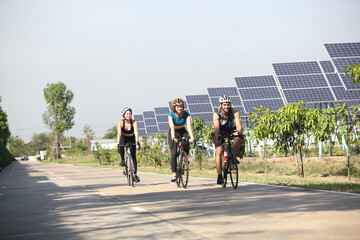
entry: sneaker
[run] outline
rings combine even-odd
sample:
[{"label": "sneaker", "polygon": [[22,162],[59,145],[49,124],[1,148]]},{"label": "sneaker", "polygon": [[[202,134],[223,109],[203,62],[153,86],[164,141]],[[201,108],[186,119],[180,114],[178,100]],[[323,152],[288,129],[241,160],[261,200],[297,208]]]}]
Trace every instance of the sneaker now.
[{"label": "sneaker", "polygon": [[175,183],[177,179],[176,175],[175,177],[174,175],[171,179],[171,184],[175,184]]},{"label": "sneaker", "polygon": [[139,181],[140,183],[140,179],[135,173],[134,177],[134,181],[138,183]]},{"label": "sneaker", "polygon": [[220,174],[218,175],[217,184],[221,184],[219,185],[223,184],[222,174]]},{"label": "sneaker", "polygon": [[120,166],[125,166],[125,161],[123,159],[120,164]]}]

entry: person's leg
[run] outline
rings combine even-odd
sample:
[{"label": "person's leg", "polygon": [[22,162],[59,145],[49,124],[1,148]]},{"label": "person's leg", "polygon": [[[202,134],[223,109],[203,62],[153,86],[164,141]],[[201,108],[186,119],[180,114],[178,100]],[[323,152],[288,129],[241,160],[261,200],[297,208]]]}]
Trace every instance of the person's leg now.
[{"label": "person's leg", "polygon": [[[121,156],[121,161],[120,166],[125,166],[125,162],[124,155],[125,157],[124,151],[125,153],[124,148],[126,148],[122,146],[119,148],[120,158]],[[120,145],[125,145],[125,139],[123,135],[122,135],[120,139]]]}]

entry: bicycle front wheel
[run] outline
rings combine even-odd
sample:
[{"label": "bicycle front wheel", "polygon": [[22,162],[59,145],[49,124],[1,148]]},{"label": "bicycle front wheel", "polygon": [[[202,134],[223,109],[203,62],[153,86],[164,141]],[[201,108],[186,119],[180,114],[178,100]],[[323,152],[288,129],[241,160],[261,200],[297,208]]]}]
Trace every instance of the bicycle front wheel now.
[{"label": "bicycle front wheel", "polygon": [[189,172],[189,166],[188,157],[186,153],[187,152],[183,152],[180,157],[181,165],[181,181],[183,188],[186,188],[188,184]]},{"label": "bicycle front wheel", "polygon": [[229,170],[228,162],[226,162],[224,161],[222,168],[222,187],[225,188],[227,183],[227,177]]},{"label": "bicycle front wheel", "polygon": [[231,162],[230,169],[230,177],[233,188],[236,189],[238,185],[238,166],[235,162],[235,158],[233,157]]}]

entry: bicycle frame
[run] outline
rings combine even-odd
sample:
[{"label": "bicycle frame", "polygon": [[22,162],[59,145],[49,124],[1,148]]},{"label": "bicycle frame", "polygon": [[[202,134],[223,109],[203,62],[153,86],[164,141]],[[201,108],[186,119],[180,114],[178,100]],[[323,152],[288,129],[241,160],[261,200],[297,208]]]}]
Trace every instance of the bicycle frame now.
[{"label": "bicycle frame", "polygon": [[133,159],[131,153],[131,146],[137,145],[129,142],[125,145],[119,145],[126,148],[126,165],[125,167],[126,175],[128,182],[129,186],[133,186],[134,188],[134,184],[135,180],[134,177],[135,173],[135,169]]}]

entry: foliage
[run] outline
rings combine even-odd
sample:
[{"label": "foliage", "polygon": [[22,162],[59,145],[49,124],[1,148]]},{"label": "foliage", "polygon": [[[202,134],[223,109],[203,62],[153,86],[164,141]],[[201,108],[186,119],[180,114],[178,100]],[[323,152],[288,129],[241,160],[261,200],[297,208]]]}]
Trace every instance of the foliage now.
[{"label": "foliage", "polygon": [[66,88],[66,84],[59,82],[55,84],[47,84],[47,86],[44,90],[44,97],[46,101],[47,105],[47,111],[43,115],[43,120],[46,125],[52,130],[55,135],[55,139],[56,157],[60,157],[59,135],[65,131],[71,129],[74,124],[75,124],[73,120],[75,113],[75,108],[69,105],[72,101],[74,96],[72,92]]},{"label": "foliage", "polygon": [[[333,120],[334,124],[338,123],[336,130],[340,135],[345,135],[345,143],[348,149],[350,148],[350,144],[359,143],[359,138],[355,138],[353,133],[359,126],[359,120],[360,116],[359,111],[360,105],[356,105],[351,107],[346,107],[346,103],[336,104],[335,109],[328,113],[335,116]],[[349,181],[351,180],[352,170],[352,164],[350,160],[350,151],[347,151],[347,161],[348,177]]]},{"label": "foliage", "polygon": [[360,83],[360,64],[354,64],[356,65],[345,66],[343,70],[345,77],[348,73],[350,76],[350,80],[352,80],[355,84],[359,85]]},{"label": "foliage", "polygon": [[13,159],[13,157],[9,151],[4,144],[0,142],[0,168],[4,168],[8,165],[10,165]]},{"label": "foliage", "polygon": [[95,134],[93,130],[90,125],[86,124],[83,129],[83,132],[85,136],[86,145],[85,145],[87,149],[90,149],[90,140],[92,140],[94,138]]},{"label": "foliage", "polygon": [[29,153],[27,147],[27,146],[23,140],[18,137],[20,136],[12,136],[9,141],[9,149],[13,156],[17,157],[20,156],[25,155],[29,155]]},{"label": "foliage", "polygon": [[156,134],[156,138],[157,139],[152,142],[149,141],[151,140],[147,137],[143,137],[141,141],[141,147],[137,152],[137,162],[143,165],[150,165],[154,166],[159,167],[170,164],[170,151],[168,147],[166,147],[167,137],[167,135],[163,133],[159,132]]},{"label": "foliage", "polygon": [[40,151],[46,150],[50,148],[52,146],[50,145],[51,139],[51,134],[45,133],[40,133],[38,134],[33,134],[33,135],[30,142],[27,144],[30,151],[29,155],[34,155],[39,154]]},{"label": "foliage", "polygon": [[117,137],[117,127],[116,125],[112,127],[113,128],[108,129],[103,138],[106,139],[113,139]]},{"label": "foliage", "polygon": [[[192,123],[192,127],[194,138],[196,142],[197,143],[201,142],[199,141],[205,142],[204,136],[203,133],[205,121],[202,118],[197,117],[193,119],[191,123]],[[195,160],[199,165],[199,169],[201,169],[201,165],[203,157],[202,156],[201,150],[199,148],[198,144],[195,144],[195,155],[194,153]]]},{"label": "foliage", "polygon": [[6,145],[11,135],[11,134],[8,123],[7,116],[6,112],[4,111],[3,110],[1,104],[0,106],[0,142],[4,145]]},{"label": "foliage", "polygon": [[[96,145],[96,149],[98,150],[94,150],[93,153],[94,158],[98,161],[100,165],[103,165],[105,163],[109,164],[113,164],[116,158],[115,156],[114,158],[114,152],[116,152],[116,150],[115,149],[109,150],[111,149],[102,148],[97,142]],[[117,154],[116,155],[117,157]]]}]

